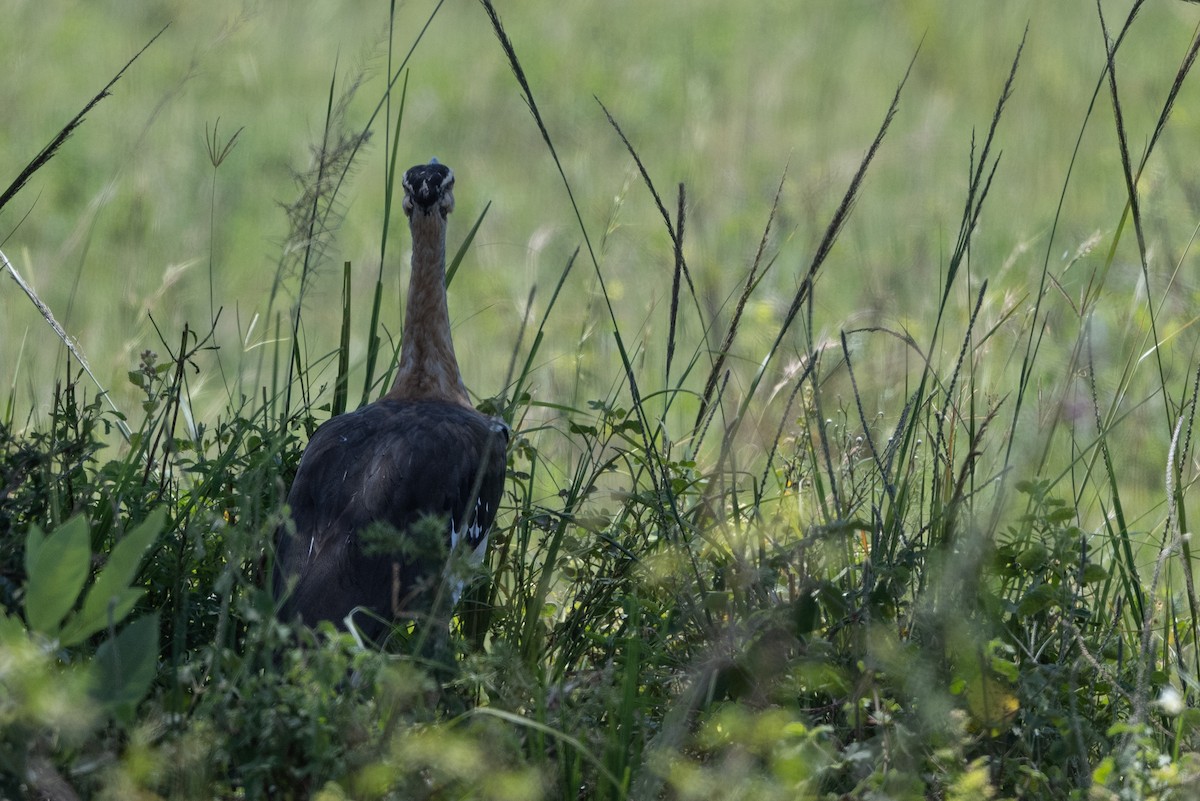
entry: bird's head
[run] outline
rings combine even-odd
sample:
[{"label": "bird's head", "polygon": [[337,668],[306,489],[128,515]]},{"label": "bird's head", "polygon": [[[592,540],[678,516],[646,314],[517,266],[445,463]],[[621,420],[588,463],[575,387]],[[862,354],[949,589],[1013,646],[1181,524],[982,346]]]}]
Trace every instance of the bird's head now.
[{"label": "bird's head", "polygon": [[454,208],[453,188],[455,179],[452,170],[434,159],[430,163],[414,166],[405,173],[402,184],[404,190],[403,209],[406,216],[410,218],[415,214],[431,215],[436,211],[444,219]]}]

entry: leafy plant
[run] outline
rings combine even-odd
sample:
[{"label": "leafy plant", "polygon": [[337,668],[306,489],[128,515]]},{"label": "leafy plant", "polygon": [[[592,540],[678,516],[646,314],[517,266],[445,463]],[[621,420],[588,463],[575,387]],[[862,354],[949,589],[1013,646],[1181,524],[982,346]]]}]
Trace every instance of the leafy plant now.
[{"label": "leafy plant", "polygon": [[[146,551],[163,530],[167,514],[161,508],[119,540],[98,572],[93,573],[89,523],[79,514],[46,535],[36,524],[30,526],[25,545],[26,580],[23,606],[27,629],[18,618],[0,613],[0,648],[5,656],[0,682],[9,701],[0,717],[0,761],[18,783],[4,789],[14,794],[24,781],[43,794],[61,779],[48,748],[62,731],[70,734],[68,742],[82,741],[92,727],[110,717],[128,726],[134,722],[137,708],[158,675],[159,615],[155,611],[140,616],[118,629],[146,591],[134,583]],[[91,655],[73,659],[66,655],[90,638],[104,632],[108,634]],[[94,580],[84,593],[85,582],[94,575]]]}]

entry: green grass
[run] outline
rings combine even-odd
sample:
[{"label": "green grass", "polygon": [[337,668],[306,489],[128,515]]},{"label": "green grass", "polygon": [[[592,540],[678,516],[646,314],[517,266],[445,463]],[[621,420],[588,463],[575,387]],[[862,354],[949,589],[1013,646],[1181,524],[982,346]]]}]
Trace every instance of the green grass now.
[{"label": "green grass", "polygon": [[[29,113],[0,120],[0,143],[19,169],[168,21],[173,22],[1,214],[0,247],[85,353],[121,415],[107,407],[30,303],[7,279],[0,367],[11,383],[0,422],[0,796],[433,798],[1186,797],[1197,777],[1195,691],[1200,665],[1189,537],[1197,368],[1190,247],[1197,203],[1188,168],[1196,124],[1188,53],[1199,19],[1191,4],[1147,3],[1124,34],[1129,4],[1100,4],[1109,35],[1121,37],[1111,81],[1097,9],[1031,2],[989,7],[930,1],[865,8],[849,3],[661,6],[623,2],[560,13],[501,7],[506,37],[478,3],[419,4],[372,16],[290,5],[240,17],[229,9],[16,6],[0,47],[63,78],[48,92],[14,78],[7,89]],[[447,645],[429,657],[423,627],[400,631],[382,652],[329,629],[293,632],[275,622],[267,578],[287,487],[309,434],[324,419],[378,393],[397,343],[405,232],[394,211],[395,171],[435,154],[457,173],[452,312],[469,387],[514,427],[509,480],[486,574],[463,604]]]}]

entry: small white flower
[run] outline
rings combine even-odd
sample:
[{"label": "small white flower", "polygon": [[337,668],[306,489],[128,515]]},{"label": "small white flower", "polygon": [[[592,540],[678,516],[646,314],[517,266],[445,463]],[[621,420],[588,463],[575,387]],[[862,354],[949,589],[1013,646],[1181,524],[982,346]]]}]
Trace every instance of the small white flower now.
[{"label": "small white flower", "polygon": [[1164,687],[1159,697],[1155,702],[1168,716],[1176,716],[1183,712],[1185,707],[1183,698],[1179,691],[1173,686],[1169,685]]}]

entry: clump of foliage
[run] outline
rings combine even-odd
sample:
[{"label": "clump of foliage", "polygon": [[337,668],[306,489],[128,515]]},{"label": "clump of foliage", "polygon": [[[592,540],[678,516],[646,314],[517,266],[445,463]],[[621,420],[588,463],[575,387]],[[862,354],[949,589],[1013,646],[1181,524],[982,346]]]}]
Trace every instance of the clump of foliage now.
[{"label": "clump of foliage", "polygon": [[[1065,467],[1014,459],[1042,337],[1019,338],[1020,382],[1005,392],[981,385],[987,342],[1012,314],[990,323],[987,281],[959,293],[997,163],[996,140],[1019,67],[1019,48],[985,134],[971,149],[966,199],[926,340],[882,330],[850,331],[824,341],[811,323],[819,279],[899,107],[903,83],[822,234],[765,352],[739,358],[743,316],[767,270],[778,195],[730,313],[707,317],[684,258],[685,188],[670,213],[630,139],[608,116],[659,207],[672,247],[673,278],[665,341],[634,340],[620,327],[581,213],[582,253],[565,265],[549,304],[516,349],[509,383],[479,405],[514,427],[506,494],[487,566],[460,604],[448,633],[405,622],[380,646],[322,623],[314,632],[279,623],[269,585],[274,538],[304,442],[320,419],[349,407],[349,271],[335,381],[327,388],[292,336],[277,339],[270,380],[231,400],[219,419],[193,419],[188,377],[222,369],[213,338],[185,329],[164,358],[147,351],[128,377],[145,399],[135,423],[107,408],[72,375],[57,389],[46,423],[0,423],[0,794],[10,797],[631,799],[906,797],[1185,797],[1200,776],[1196,750],[1197,617],[1185,516],[1198,380],[1180,392],[1159,375],[1171,447],[1157,525],[1129,519],[1114,447],[1120,418],[1099,403],[1086,326],[1076,351],[1095,427]],[[595,271],[619,361],[606,396],[544,404],[532,398],[544,328],[578,259]],[[289,216],[295,230],[275,288],[299,279],[301,298],[334,226],[340,183],[372,129],[340,135],[347,107],[331,94],[325,142]],[[916,355],[895,408],[883,408],[865,389],[872,350],[897,342]],[[490,2],[483,4],[555,164],[559,158],[519,58]],[[376,285],[363,401],[387,382]],[[1130,189],[1128,212],[1145,259],[1134,165],[1128,156],[1115,77],[1109,85]],[[1186,60],[1163,107],[1159,134],[1193,62]],[[1131,16],[1109,45],[1105,76],[1111,76]],[[1156,535],[1150,575],[1134,543]],[[305,306],[297,299],[285,328],[297,333]],[[210,148],[217,168],[237,138]],[[789,346],[801,354],[793,366],[778,365]],[[390,136],[390,185],[400,138]],[[705,334],[689,342],[685,316]],[[1027,324],[1046,324],[1037,305]]]}]

